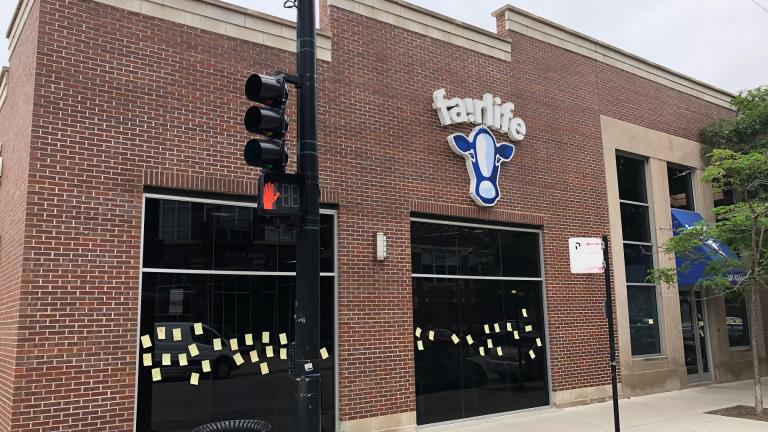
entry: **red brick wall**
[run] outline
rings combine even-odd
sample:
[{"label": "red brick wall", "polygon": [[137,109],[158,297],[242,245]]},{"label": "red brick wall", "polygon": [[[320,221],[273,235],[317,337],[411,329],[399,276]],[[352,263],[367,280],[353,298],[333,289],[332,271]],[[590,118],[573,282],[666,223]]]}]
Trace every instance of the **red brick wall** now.
[{"label": "red brick wall", "polygon": [[[322,187],[326,198],[339,203],[339,308],[340,416],[348,420],[414,410],[409,213],[430,208],[459,216],[476,215],[481,219],[543,224],[545,270],[554,391],[608,383],[601,278],[569,275],[565,239],[575,235],[601,235],[608,228],[599,115],[603,114],[694,140],[700,127],[726,110],[572,53],[512,34],[513,62],[506,62],[332,7],[320,20],[333,35],[333,62],[318,64]],[[294,69],[293,54],[83,0],[41,0],[35,117],[32,131],[22,309],[16,361],[17,379],[14,430],[131,430],[133,419],[142,186],[152,184],[234,193],[250,189],[256,173],[243,165],[240,154],[246,138],[240,119],[248,105],[241,90],[248,73]],[[430,106],[432,90],[445,86],[451,96],[478,97],[487,91],[513,102],[530,129],[513,160],[503,166],[500,180],[503,197],[495,209],[479,210],[469,197],[465,164],[447,147],[446,136],[452,132],[468,133],[468,126],[442,128]],[[390,258],[383,263],[373,262],[373,235],[379,230],[388,233]]]}]

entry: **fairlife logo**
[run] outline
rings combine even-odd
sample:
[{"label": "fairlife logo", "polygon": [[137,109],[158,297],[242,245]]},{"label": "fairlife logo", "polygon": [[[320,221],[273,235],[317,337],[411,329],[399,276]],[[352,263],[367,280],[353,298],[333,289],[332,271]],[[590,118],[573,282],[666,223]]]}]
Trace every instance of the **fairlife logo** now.
[{"label": "fairlife logo", "polygon": [[464,158],[470,179],[470,196],[480,206],[490,207],[497,203],[501,195],[498,183],[501,163],[512,159],[515,152],[515,146],[507,143],[498,143],[490,129],[506,133],[512,141],[520,141],[525,137],[526,127],[522,119],[514,117],[514,104],[508,103],[502,104],[500,98],[485,93],[482,100],[453,98],[445,99],[445,89],[438,89],[433,94],[433,105],[443,126],[458,123],[471,123],[480,124],[467,136],[460,134],[453,134],[448,137],[449,145],[453,151]]}]

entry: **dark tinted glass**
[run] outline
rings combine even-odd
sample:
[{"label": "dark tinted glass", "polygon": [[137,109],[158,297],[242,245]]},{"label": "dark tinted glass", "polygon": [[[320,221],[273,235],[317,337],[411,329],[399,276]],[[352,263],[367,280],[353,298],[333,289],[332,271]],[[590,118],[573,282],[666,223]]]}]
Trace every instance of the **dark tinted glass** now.
[{"label": "dark tinted glass", "polygon": [[530,232],[503,230],[499,230],[501,242],[501,270],[502,276],[509,277],[541,277],[541,258],[539,254],[540,249],[539,240],[539,234],[534,232]]},{"label": "dark tinted glass", "polygon": [[648,245],[639,245],[624,243],[624,258],[627,283],[647,283],[648,271],[653,268],[653,263],[652,246]]},{"label": "dark tinted glass", "polygon": [[[295,286],[294,277],[195,275],[144,273],[142,284],[141,333],[151,335],[154,345],[148,349],[139,348],[140,354],[153,353],[153,367],[160,367],[163,380],[152,382],[151,367],[139,366],[137,430],[141,432],[187,432],[200,425],[223,419],[256,418],[269,421],[276,430],[295,430],[293,406],[294,402],[295,382],[287,373],[288,361],[280,358],[280,349],[289,349],[293,337],[292,314]],[[334,278],[325,276],[321,281],[321,338],[331,357],[320,362],[323,383],[322,396],[322,414],[323,430],[334,431],[333,326]],[[200,373],[199,386],[192,386],[189,382],[191,372]],[[177,356],[183,352],[188,355],[189,366],[180,366]],[[171,354],[172,366],[161,366],[162,354]],[[211,373],[202,373],[201,360],[211,361]],[[194,335],[194,325],[197,321],[204,325],[203,335]],[[194,342],[200,354],[190,358],[188,345]],[[157,339],[157,327],[166,328],[166,340]],[[222,350],[215,351],[211,343],[217,338],[222,339]],[[262,344],[261,334],[265,331],[270,333],[270,344]],[[173,328],[181,329],[181,340],[173,341]],[[286,333],[289,345],[280,345],[279,333]],[[252,364],[249,353],[257,350],[259,361]],[[260,363],[267,363],[270,373],[262,376]],[[240,350],[233,351],[230,338],[237,338]],[[266,358],[266,346],[273,346],[274,357]],[[253,346],[246,345],[245,334],[253,334]],[[245,363],[238,366],[235,360],[239,351]]]},{"label": "dark tinted glass", "polygon": [[501,276],[500,253],[500,230],[493,230],[484,228],[461,226],[456,226],[457,236],[457,242],[459,254],[459,275],[487,276]]},{"label": "dark tinted glass", "polygon": [[693,169],[668,166],[668,180],[669,186],[670,204],[672,208],[688,210],[694,210],[694,206],[692,186],[692,175]]},{"label": "dark tinted glass", "polygon": [[213,265],[213,223],[207,204],[168,200],[146,199],[145,210],[143,254],[143,266],[153,268],[211,269]]},{"label": "dark tinted glass", "polygon": [[648,210],[647,206],[622,203],[620,205],[623,237],[624,241],[651,242]]},{"label": "dark tinted glass", "polygon": [[725,301],[726,311],[726,324],[728,331],[729,347],[746,347],[751,345],[750,338],[750,332],[748,316],[746,304],[743,299],[734,299],[726,297]]},{"label": "dark tinted glass", "polygon": [[616,156],[617,166],[617,171],[619,187],[619,199],[624,200],[646,203],[647,201],[645,173],[645,162],[644,160],[623,156]]},{"label": "dark tinted glass", "polygon": [[660,347],[659,330],[656,295],[656,286],[630,286],[627,286],[629,312],[630,332],[632,352],[633,356],[660,354]]},{"label": "dark tinted glass", "polygon": [[716,207],[733,205],[735,202],[733,191],[732,189],[718,189],[713,191],[714,199],[714,206]]},{"label": "dark tinted glass", "polygon": [[256,209],[248,207],[242,207],[218,205],[212,205],[209,210],[214,222],[214,269],[227,270],[256,271],[278,271],[278,242],[281,227],[256,214]]},{"label": "dark tinted glass", "polygon": [[458,227],[452,225],[417,222],[412,222],[411,227],[412,259],[412,273],[417,274],[427,274],[454,275],[458,274]]}]

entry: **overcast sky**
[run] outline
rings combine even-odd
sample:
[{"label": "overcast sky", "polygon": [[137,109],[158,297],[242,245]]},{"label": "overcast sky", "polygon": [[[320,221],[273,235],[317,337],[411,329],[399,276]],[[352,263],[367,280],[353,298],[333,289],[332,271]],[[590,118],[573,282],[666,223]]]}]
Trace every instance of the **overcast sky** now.
[{"label": "overcast sky", "polygon": [[[513,5],[692,77],[733,92],[768,84],[768,0],[534,0],[508,0]],[[490,13],[504,4],[507,0],[408,0],[418,5],[495,32],[495,23]],[[283,0],[227,0],[245,7],[294,20],[295,10],[282,9]],[[16,4],[16,0],[0,0],[0,25],[4,35]],[[7,65],[7,41],[0,46],[0,65]]]}]

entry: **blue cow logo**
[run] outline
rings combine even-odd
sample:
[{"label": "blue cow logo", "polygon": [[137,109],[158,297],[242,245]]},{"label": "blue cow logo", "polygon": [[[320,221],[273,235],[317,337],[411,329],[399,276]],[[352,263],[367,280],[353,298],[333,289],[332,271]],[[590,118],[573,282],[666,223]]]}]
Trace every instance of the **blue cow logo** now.
[{"label": "blue cow logo", "polygon": [[500,197],[500,191],[498,185],[498,180],[501,162],[511,160],[515,152],[515,146],[507,143],[497,143],[492,133],[485,126],[477,126],[468,137],[459,133],[449,136],[448,141],[453,151],[465,158],[467,170],[471,180],[470,185],[470,195],[479,206],[494,206]]}]

